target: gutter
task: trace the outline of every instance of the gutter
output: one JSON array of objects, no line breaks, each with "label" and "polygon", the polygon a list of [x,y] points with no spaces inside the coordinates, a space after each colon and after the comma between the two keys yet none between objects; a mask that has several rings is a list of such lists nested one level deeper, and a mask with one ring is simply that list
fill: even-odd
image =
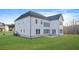
[{"label": "gutter", "polygon": [[31,38],[31,15],[30,17],[30,40]]}]

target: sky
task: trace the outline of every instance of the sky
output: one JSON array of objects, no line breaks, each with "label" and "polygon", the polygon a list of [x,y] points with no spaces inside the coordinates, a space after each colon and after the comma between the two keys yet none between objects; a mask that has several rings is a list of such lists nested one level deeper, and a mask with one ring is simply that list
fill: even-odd
[{"label": "sky", "polygon": [[71,23],[74,18],[76,21],[79,21],[79,9],[0,9],[0,22],[2,22],[6,24],[13,24],[14,23],[14,19],[15,20],[21,15],[29,11],[33,11],[39,13],[43,15],[48,16],[59,14],[62,14],[64,19],[64,25],[67,25]]}]

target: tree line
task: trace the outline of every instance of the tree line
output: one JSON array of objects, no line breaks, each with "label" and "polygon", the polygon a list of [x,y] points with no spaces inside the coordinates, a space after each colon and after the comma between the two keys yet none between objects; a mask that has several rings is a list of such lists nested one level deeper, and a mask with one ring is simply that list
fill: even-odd
[{"label": "tree line", "polygon": [[79,34],[79,22],[73,19],[72,24],[68,26],[64,26],[64,34]]}]

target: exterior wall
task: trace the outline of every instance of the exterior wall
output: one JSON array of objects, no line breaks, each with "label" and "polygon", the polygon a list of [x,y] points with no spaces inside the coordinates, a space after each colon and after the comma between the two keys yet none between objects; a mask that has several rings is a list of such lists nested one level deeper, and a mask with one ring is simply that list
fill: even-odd
[{"label": "exterior wall", "polygon": [[[61,35],[65,34],[63,32],[63,21],[64,21],[62,16],[60,16],[59,21],[60,22],[62,22],[62,25],[59,24],[59,34]],[[62,33],[60,33],[60,30],[62,30]]]},{"label": "exterior wall", "polygon": [[0,32],[4,32],[5,30],[5,25],[1,23],[0,24]]},{"label": "exterior wall", "polygon": [[4,28],[0,28],[0,32],[4,32]]},{"label": "exterior wall", "polygon": [[[63,25],[60,25],[60,22],[64,22],[62,21],[62,17],[61,16],[59,20],[54,20],[50,21],[43,19],[38,18],[30,16],[27,17],[23,18],[15,22],[15,33],[17,33],[24,37],[36,37],[40,36],[53,35],[52,33],[52,29],[55,29],[56,30],[56,34],[54,35],[62,35],[64,33],[60,33],[60,29],[64,30],[63,29]],[[45,34],[44,31],[44,29],[49,29],[50,31],[50,33]],[[51,24],[50,25],[49,27],[44,27],[44,22]],[[40,34],[36,34],[36,29],[40,29]],[[36,25],[36,21],[37,19],[37,23]],[[41,23],[42,20],[42,25]]]},{"label": "exterior wall", "polygon": [[[45,34],[44,33],[44,29],[51,29],[48,27],[44,27],[44,22],[45,22],[49,23],[49,21],[42,19],[34,17],[31,17],[31,35],[32,37],[39,36],[44,36]],[[40,34],[36,34],[36,29],[40,29]],[[37,20],[37,25],[35,21]],[[42,20],[42,25],[41,23]]]},{"label": "exterior wall", "polygon": [[[50,22],[51,21],[43,20],[43,35],[46,36],[51,34],[49,33],[44,33],[44,29],[49,29],[51,32],[50,27],[51,25]],[[44,22],[49,23],[50,25],[50,26],[46,27],[44,26]]]},{"label": "exterior wall", "polygon": [[5,27],[5,31],[9,31],[9,28],[6,24]]},{"label": "exterior wall", "polygon": [[58,20],[54,20],[52,21],[51,22],[51,28],[50,26],[51,30],[51,35],[53,35],[55,34],[52,34],[52,30],[55,29],[56,30],[56,34],[55,35],[59,35],[59,21]]},{"label": "exterior wall", "polygon": [[[51,35],[52,33],[52,29],[56,29],[56,35],[63,35],[63,24],[61,26],[60,23],[61,21],[63,23],[63,19],[62,16],[57,20],[52,20],[51,23],[51,28],[50,26],[51,30]],[[62,30],[62,33],[60,33],[60,30]]]},{"label": "exterior wall", "polygon": [[30,16],[23,18],[15,22],[15,33],[17,33],[21,35],[22,36],[26,37],[30,37]]}]

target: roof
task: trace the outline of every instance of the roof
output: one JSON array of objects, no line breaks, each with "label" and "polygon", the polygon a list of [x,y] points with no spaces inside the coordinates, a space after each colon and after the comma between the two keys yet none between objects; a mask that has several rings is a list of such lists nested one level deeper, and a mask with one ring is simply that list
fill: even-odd
[{"label": "roof", "polygon": [[62,14],[59,14],[55,15],[47,17],[49,20],[58,20]]},{"label": "roof", "polygon": [[16,21],[25,17],[30,16],[31,16],[43,19],[47,19],[48,18],[40,14],[36,13],[32,11],[28,11],[28,12],[22,15],[15,20]]},{"label": "roof", "polygon": [[0,28],[4,28],[5,24],[0,22]]},{"label": "roof", "polygon": [[1,22],[0,21],[0,26],[5,26],[5,24]]},{"label": "roof", "polygon": [[51,20],[49,21],[54,20],[58,20],[62,14],[59,14],[52,16],[47,17],[40,14],[32,11],[28,11],[28,12],[22,15],[15,20],[16,21],[25,17],[30,16],[31,16],[43,19],[47,20]]}]

